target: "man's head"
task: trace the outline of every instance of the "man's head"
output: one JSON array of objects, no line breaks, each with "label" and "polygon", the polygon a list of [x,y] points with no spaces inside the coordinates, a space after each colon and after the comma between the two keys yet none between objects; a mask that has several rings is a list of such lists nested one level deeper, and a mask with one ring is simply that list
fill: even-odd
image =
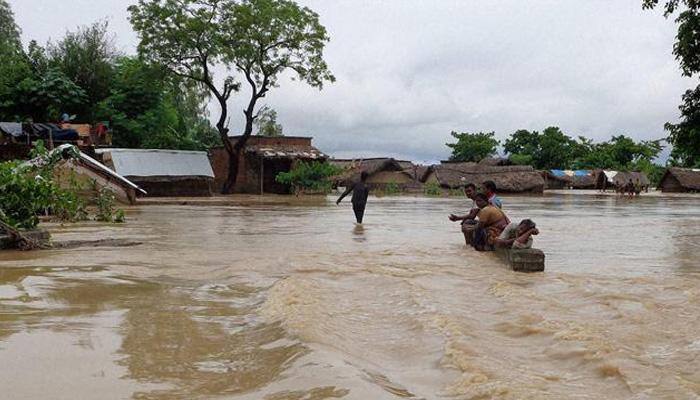
[{"label": "man's head", "polygon": [[474,198],[474,200],[479,208],[483,208],[489,205],[488,197],[486,194],[482,193],[477,193]]},{"label": "man's head", "polygon": [[469,183],[464,186],[464,192],[466,197],[473,200],[474,199],[477,192],[476,187],[476,185],[472,183]]},{"label": "man's head", "polygon": [[369,175],[368,172],[364,171],[362,171],[360,175],[360,180],[363,182],[365,182],[367,179]]},{"label": "man's head", "polygon": [[482,183],[483,186],[485,190],[485,193],[490,196],[496,193],[496,185],[494,181],[489,180]]},{"label": "man's head", "polygon": [[536,228],[536,224],[530,219],[523,219],[520,223],[518,227],[518,235],[523,234],[529,230],[532,229]]}]

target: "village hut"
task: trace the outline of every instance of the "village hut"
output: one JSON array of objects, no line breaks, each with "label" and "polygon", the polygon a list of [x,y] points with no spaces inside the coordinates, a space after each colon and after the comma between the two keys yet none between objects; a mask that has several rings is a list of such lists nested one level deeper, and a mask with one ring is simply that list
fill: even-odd
[{"label": "village hut", "polygon": [[666,170],[659,184],[659,189],[663,192],[700,192],[700,169],[694,169],[671,167]]},{"label": "village hut", "polygon": [[469,163],[444,163],[430,167],[426,180],[426,184],[436,183],[444,188],[451,189],[458,188],[468,183],[473,183],[479,186],[485,181],[490,180],[495,182],[499,192],[518,193],[542,193],[544,189],[544,180],[540,173],[529,166],[480,166]]},{"label": "village hut", "polygon": [[593,189],[596,187],[597,173],[596,171],[588,170],[575,170],[573,176],[571,176],[571,187],[574,189]]},{"label": "village hut", "polygon": [[168,196],[211,196],[214,175],[206,152],[196,151],[163,150],[149,149],[99,149],[95,152],[102,157],[102,162],[116,172],[138,185],[147,192],[149,196],[159,197]]},{"label": "village hut", "polygon": [[[234,189],[235,193],[244,193],[259,194],[263,193],[286,194],[292,193],[293,187],[277,182],[276,177],[280,172],[288,172],[299,162],[312,162],[316,161],[325,162],[329,157],[313,146],[311,137],[283,136],[276,137],[252,136],[248,138],[247,143],[239,158],[238,173]],[[210,157],[215,175],[214,188],[220,192],[223,188],[228,177],[229,165],[229,157],[224,147],[210,149]],[[240,136],[229,138],[234,143],[239,140]]]},{"label": "village hut", "polygon": [[[109,168],[95,159],[82,152],[78,152],[78,158],[67,157],[55,166],[53,173],[55,179],[62,188],[76,188],[79,196],[89,199],[94,199],[103,188],[110,190],[115,196],[116,200],[125,204],[133,204],[138,194],[146,194],[146,192],[137,185]],[[63,152],[74,146],[65,144],[54,150]]]},{"label": "village hut", "polygon": [[346,186],[358,178],[361,172],[368,172],[367,185],[371,188],[377,190],[385,190],[391,187],[402,191],[406,191],[419,188],[421,184],[417,177],[417,167],[414,169],[413,163],[406,161],[398,161],[392,158],[369,158],[365,159],[335,159],[329,160],[330,163],[343,169],[342,173],[334,178],[335,185],[340,186]]},{"label": "village hut", "polygon": [[630,179],[635,185],[638,184],[643,187],[647,187],[651,184],[648,178],[643,172],[628,172],[604,170],[599,172],[596,179],[596,189],[604,190],[610,188],[620,189],[629,183]]},{"label": "village hut", "polygon": [[553,169],[549,170],[540,171],[545,184],[544,189],[547,190],[554,190],[565,189],[570,187],[572,183],[572,178],[565,174],[564,170]]}]

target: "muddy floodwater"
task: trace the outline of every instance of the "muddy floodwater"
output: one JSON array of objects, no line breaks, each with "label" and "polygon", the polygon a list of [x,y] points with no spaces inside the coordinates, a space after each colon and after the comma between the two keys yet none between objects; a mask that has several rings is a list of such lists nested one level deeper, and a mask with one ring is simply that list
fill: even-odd
[{"label": "muddy floodwater", "polygon": [[512,273],[493,256],[466,249],[457,225],[448,221],[448,213],[465,210],[465,200],[400,197],[370,198],[364,228],[355,227],[350,204],[335,206],[332,199],[237,198],[197,204],[178,202],[129,208],[127,225],[82,224],[65,226],[50,225],[56,242],[83,241],[68,248],[41,251],[0,253],[0,399],[260,399],[273,400],[374,399],[700,399],[700,197],[650,195],[634,199],[567,193],[533,197],[504,197],[504,207],[513,221],[530,216],[543,231],[534,244],[546,252],[546,272],[533,274]]}]

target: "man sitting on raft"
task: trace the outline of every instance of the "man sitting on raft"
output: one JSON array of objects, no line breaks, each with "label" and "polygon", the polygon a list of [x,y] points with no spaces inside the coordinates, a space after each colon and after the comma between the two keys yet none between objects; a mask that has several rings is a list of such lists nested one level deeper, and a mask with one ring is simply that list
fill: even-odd
[{"label": "man sitting on raft", "polygon": [[478,223],[476,231],[473,239],[472,244],[477,251],[483,251],[492,250],[497,238],[510,223],[507,217],[503,211],[489,202],[489,197],[483,193],[478,193],[475,197],[475,201],[480,210],[477,215]]},{"label": "man sitting on raft", "polygon": [[519,249],[528,249],[532,247],[533,241],[532,235],[538,235],[540,231],[536,228],[536,224],[530,219],[525,219],[518,223],[510,223],[496,239],[495,244],[496,247]]}]

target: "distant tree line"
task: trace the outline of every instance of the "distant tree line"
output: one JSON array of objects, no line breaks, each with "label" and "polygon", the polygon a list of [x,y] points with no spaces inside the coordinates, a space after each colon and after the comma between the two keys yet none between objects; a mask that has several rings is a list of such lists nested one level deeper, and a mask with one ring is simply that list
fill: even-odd
[{"label": "distant tree line", "polygon": [[[558,169],[606,169],[628,171],[633,170],[646,172],[653,182],[659,180],[664,168],[653,162],[663,148],[662,140],[637,141],[625,135],[612,136],[608,141],[596,143],[580,135],[576,140],[567,135],[557,127],[549,127],[540,132],[521,129],[510,135],[503,143],[503,151],[514,164],[530,165],[539,170]],[[463,133],[451,132],[457,143],[447,143],[452,150],[451,160],[477,162],[483,159],[496,155],[500,141],[496,139],[494,132]]]}]

